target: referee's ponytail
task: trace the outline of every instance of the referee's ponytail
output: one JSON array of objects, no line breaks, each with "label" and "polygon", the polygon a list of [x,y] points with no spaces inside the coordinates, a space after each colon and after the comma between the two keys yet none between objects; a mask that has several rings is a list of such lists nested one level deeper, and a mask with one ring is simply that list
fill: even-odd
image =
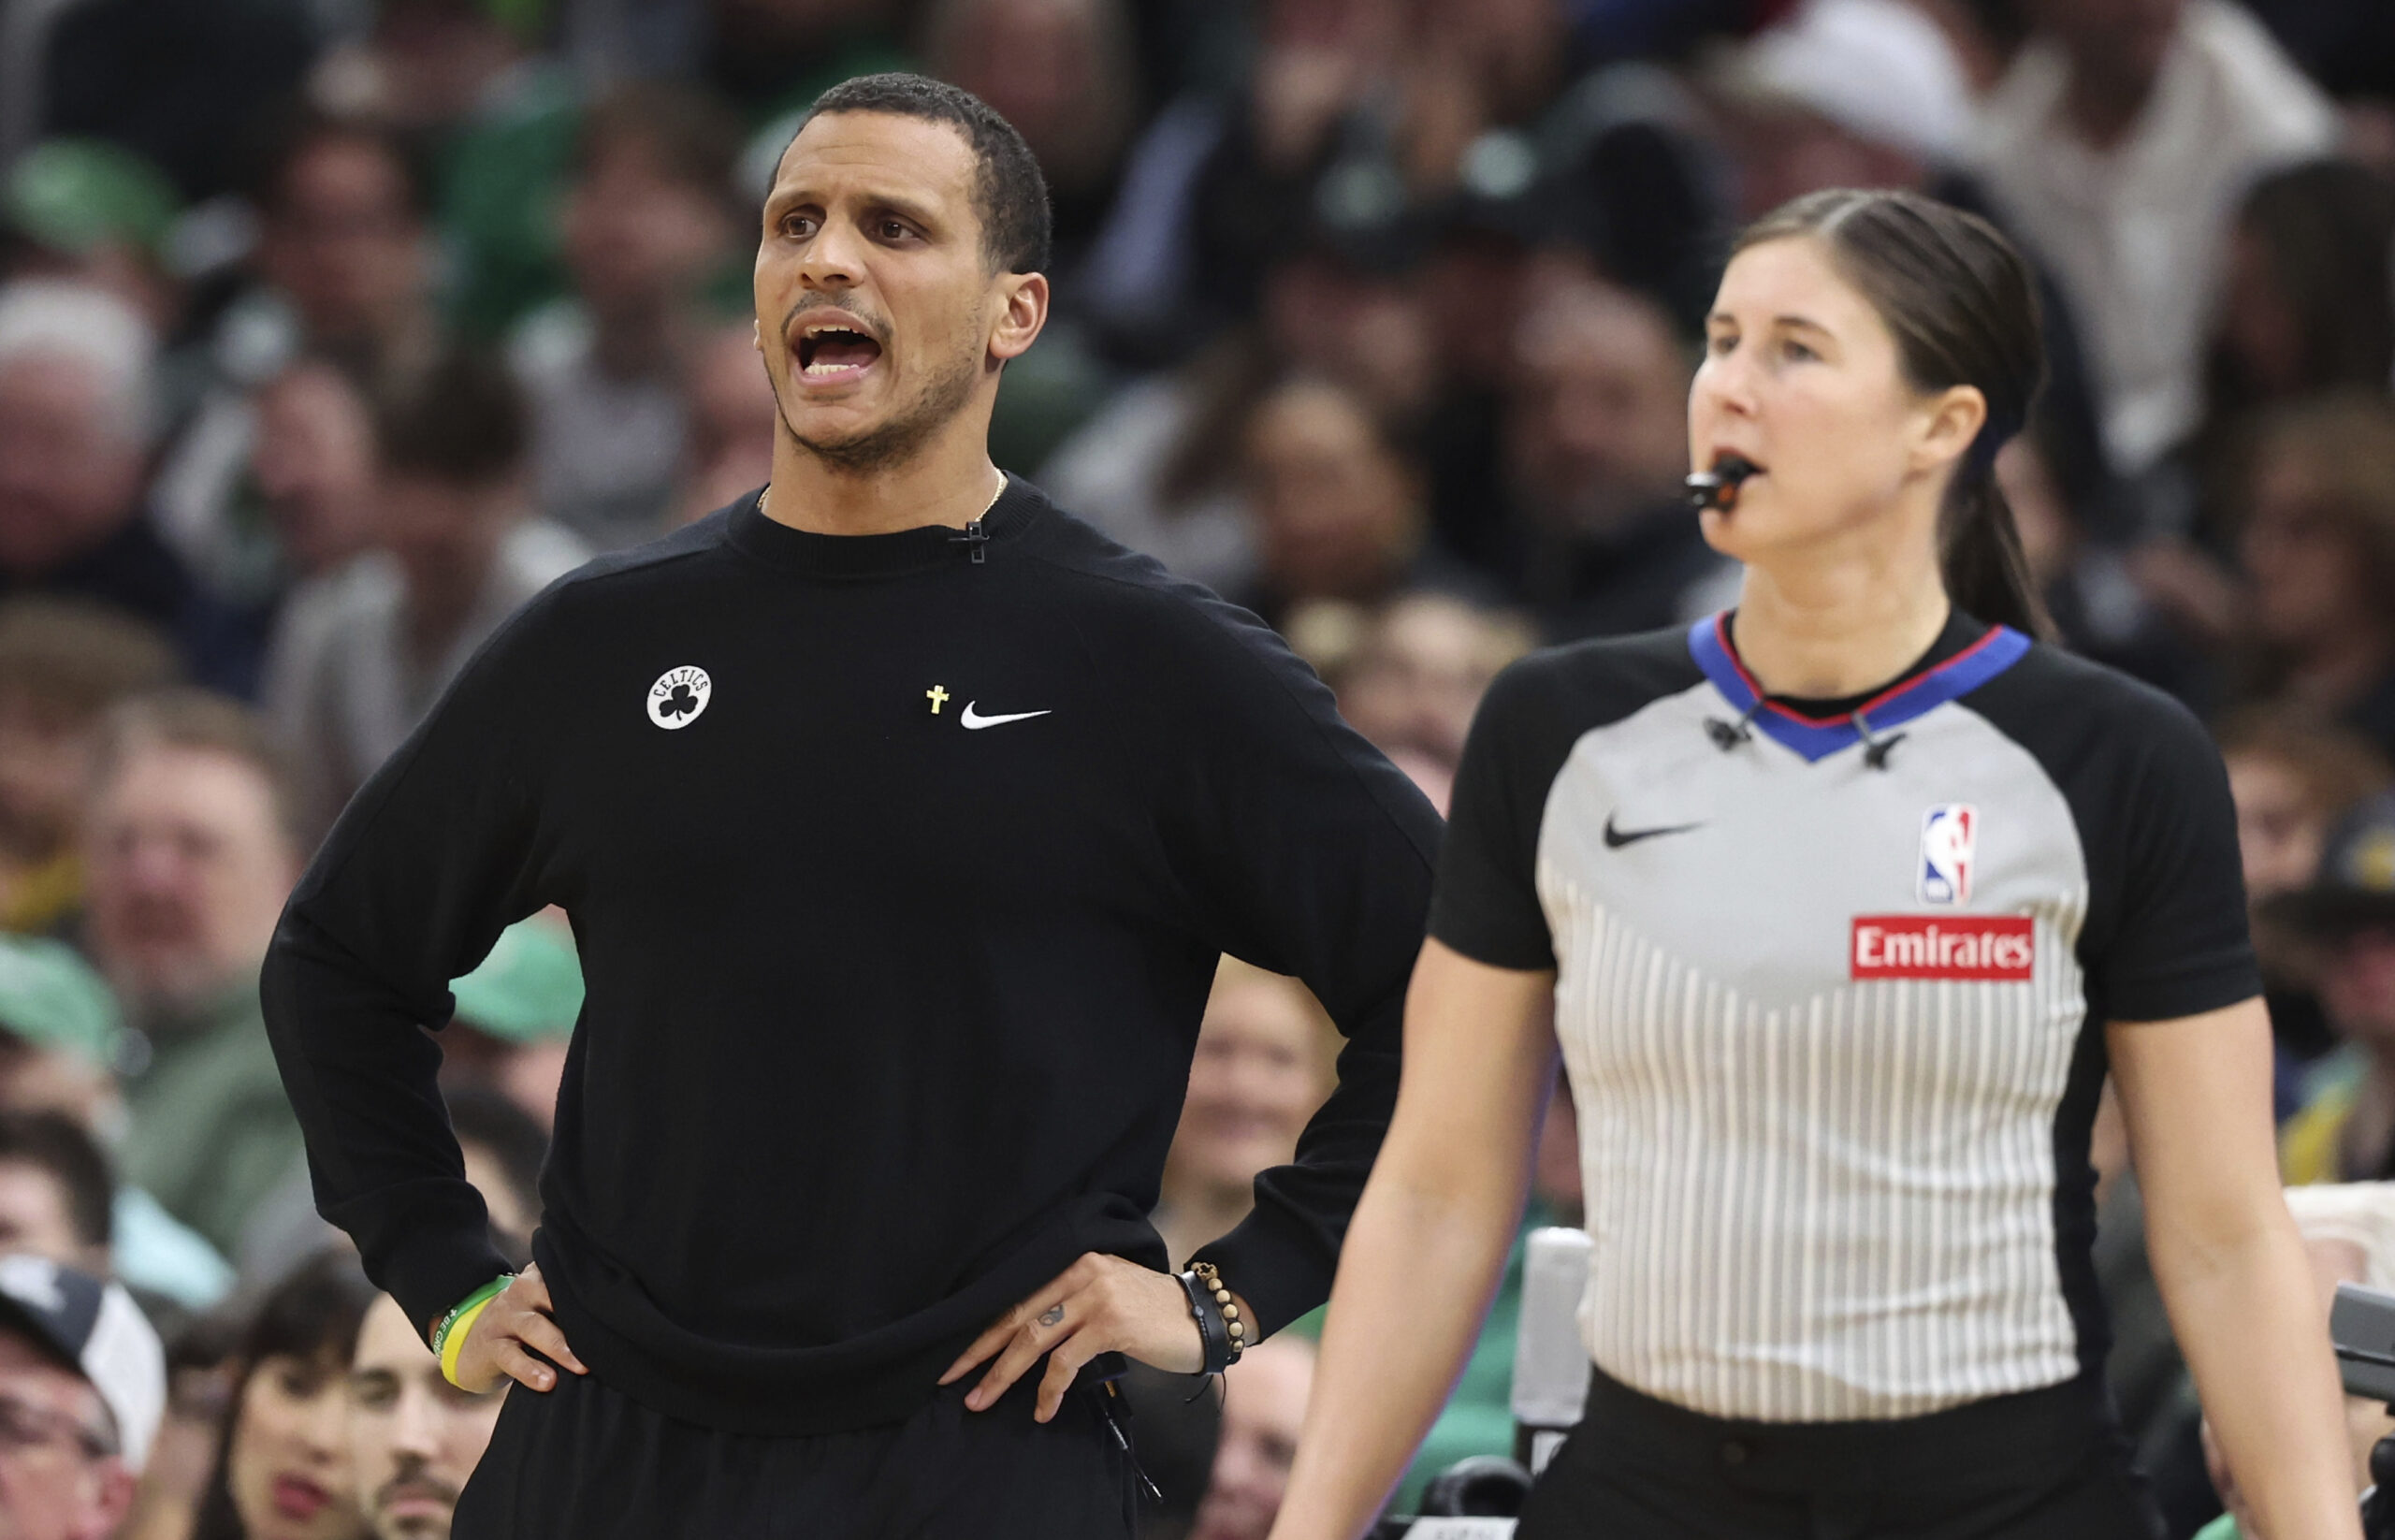
[{"label": "referee's ponytail", "polygon": [[1800,235],[1821,240],[1842,274],[1869,301],[1894,336],[1907,377],[1924,393],[1967,384],[1987,400],[1987,420],[1953,474],[1941,516],[1942,575],[1951,600],[1966,613],[2041,637],[2052,628],[2032,582],[2012,512],[1995,476],[1996,453],[2025,426],[2046,372],[2037,291],[2026,265],[2001,233],[1976,216],[1912,192],[1832,189],[1801,197],[1763,217],[1740,234],[1735,251]]}]

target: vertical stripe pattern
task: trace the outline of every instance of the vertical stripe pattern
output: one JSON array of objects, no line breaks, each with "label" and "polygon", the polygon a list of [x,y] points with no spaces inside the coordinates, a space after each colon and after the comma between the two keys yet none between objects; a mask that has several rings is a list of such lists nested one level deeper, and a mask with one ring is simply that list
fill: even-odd
[{"label": "vertical stripe pattern", "polygon": [[2086,1009],[2075,945],[2086,906],[2086,888],[2034,908],[2037,967],[2025,982],[1898,979],[1851,981],[1769,1009],[1649,940],[1561,870],[1540,872],[1559,959],[1556,1022],[1578,1110],[1592,1263],[1580,1325],[1590,1356],[1615,1376],[1648,1393],[1718,1417],[1802,1421],[1901,1417],[2065,1380],[2078,1372],[2077,1334],[2056,1274],[2054,1129]]}]

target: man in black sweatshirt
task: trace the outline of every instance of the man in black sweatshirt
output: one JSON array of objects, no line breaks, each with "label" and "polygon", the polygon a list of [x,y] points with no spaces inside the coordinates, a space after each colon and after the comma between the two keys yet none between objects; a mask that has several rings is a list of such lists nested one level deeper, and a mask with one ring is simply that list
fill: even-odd
[{"label": "man in black sweatshirt", "polygon": [[[1002,364],[1030,347],[1047,312],[1045,189],[1019,136],[971,95],[903,75],[854,80],[825,94],[784,157],[765,208],[755,281],[760,346],[781,409],[770,487],[661,542],[589,564],[532,601],[476,658],[428,720],[356,797],[290,903],[262,983],[277,1055],[307,1134],[318,1199],[467,1387],[518,1383],[457,1518],[457,1536],[1121,1536],[1130,1528],[1130,1468],[1101,1389],[1073,1381],[1101,1353],[1194,1373],[1209,1349],[1149,1223],[1218,952],[1302,977],[1348,1035],[1339,1089],[1308,1126],[1295,1163],[1260,1175],[1254,1215],[1201,1253],[1256,1336],[1326,1298],[1341,1237],[1394,1105],[1403,986],[1422,932],[1438,821],[1413,787],[1337,718],[1327,690],[1256,620],[1106,540],[990,463],[985,433]],[[447,991],[510,922],[554,903],[573,918],[588,985],[561,1091],[533,1268],[507,1285],[434,1087]]]}]

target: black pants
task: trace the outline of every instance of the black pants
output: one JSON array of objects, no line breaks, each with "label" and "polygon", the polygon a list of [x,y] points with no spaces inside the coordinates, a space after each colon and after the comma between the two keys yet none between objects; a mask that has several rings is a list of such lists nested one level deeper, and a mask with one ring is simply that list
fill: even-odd
[{"label": "black pants", "polygon": [[1095,1387],[1076,1387],[1046,1426],[1033,1422],[1034,1389],[1044,1363],[1026,1375],[995,1406],[976,1414],[962,1404],[972,1379],[941,1389],[928,1405],[903,1423],[820,1436],[769,1437],[723,1432],[665,1417],[586,1377],[566,1373],[547,1395],[512,1388],[486,1452],[457,1506],[452,1540],[893,1540],[971,1535],[994,1540],[1125,1540],[1134,1532],[1133,1470],[1107,1425]]},{"label": "black pants", "polygon": [[2082,1382],[1975,1402],[1924,1417],[1888,1422],[1774,1424],[1719,1420],[1646,1396],[1599,1373],[1593,1379],[1584,1419],[1542,1474],[1525,1507],[1517,1540],[2156,1540],[2162,1531],[2099,1390]]}]

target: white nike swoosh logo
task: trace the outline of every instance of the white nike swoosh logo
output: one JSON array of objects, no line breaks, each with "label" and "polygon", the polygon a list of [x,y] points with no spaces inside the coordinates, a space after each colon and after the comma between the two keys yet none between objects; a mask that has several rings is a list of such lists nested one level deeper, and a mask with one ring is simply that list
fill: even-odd
[{"label": "white nike swoosh logo", "polygon": [[989,716],[978,715],[976,711],[977,703],[968,703],[958,720],[966,730],[979,730],[1052,714],[1052,709]]}]

